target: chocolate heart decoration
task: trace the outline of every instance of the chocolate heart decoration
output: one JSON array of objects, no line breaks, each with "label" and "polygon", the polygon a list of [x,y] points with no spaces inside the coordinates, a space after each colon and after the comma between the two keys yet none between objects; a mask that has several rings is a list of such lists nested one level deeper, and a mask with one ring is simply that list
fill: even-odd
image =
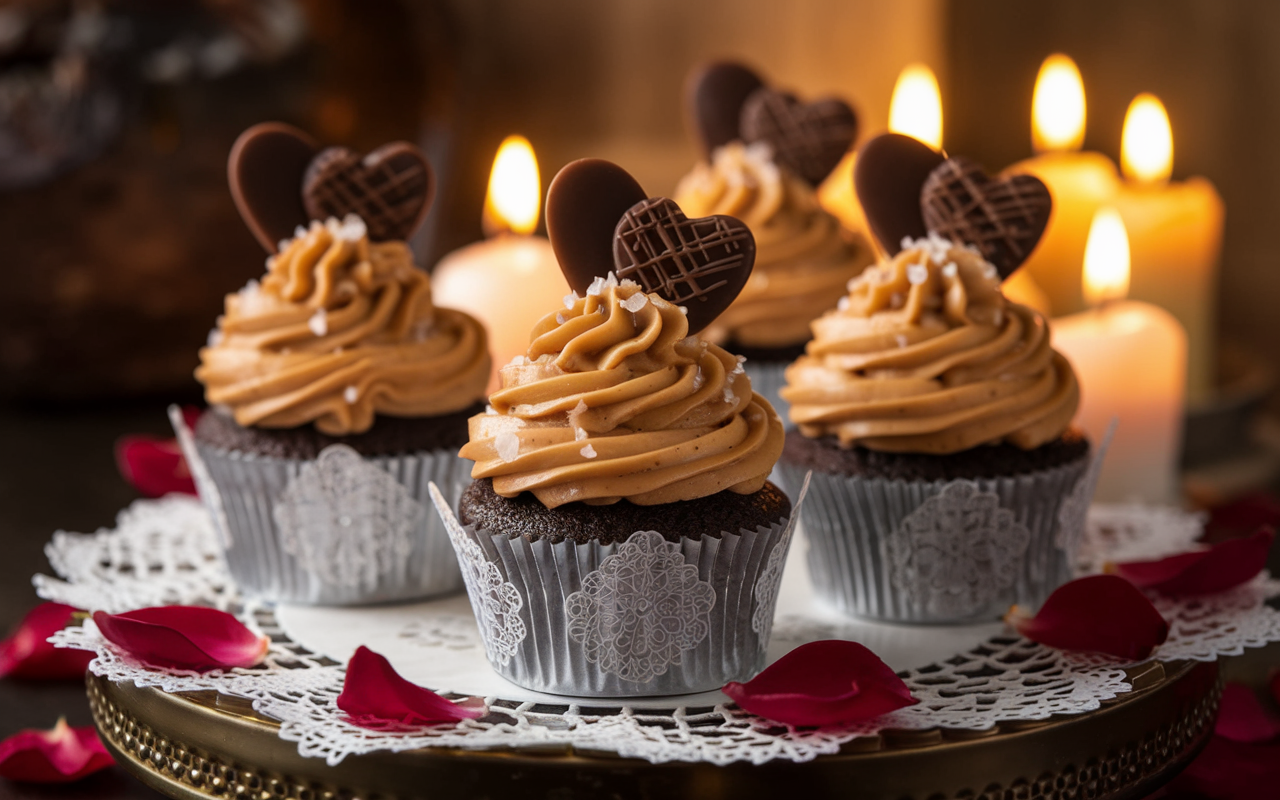
[{"label": "chocolate heart decoration", "polygon": [[934,169],[944,162],[945,156],[918,140],[901,134],[886,133],[869,140],[859,149],[854,174],[855,189],[871,231],[887,255],[892,256],[899,253],[904,236],[915,239],[925,236],[927,231],[921,208],[921,187]]},{"label": "chocolate heart decoration", "polygon": [[256,125],[241,133],[232,147],[228,161],[228,179],[234,202],[249,229],[268,252],[275,253],[279,241],[292,238],[298,225],[306,225],[310,218],[303,203],[300,190],[304,174],[319,148],[315,140],[301,130],[280,122],[269,122]]},{"label": "chocolate heart decoration", "polygon": [[548,188],[545,214],[549,240],[570,288],[583,295],[596,277],[604,277],[613,267],[613,240],[618,221],[633,205],[646,199],[647,195],[633,177],[619,166],[601,159],[582,159],[568,164],[557,173]]},{"label": "chocolate heart decoration", "polygon": [[1031,254],[1047,226],[1052,208],[1052,197],[1044,183],[1031,175],[1017,175],[996,179],[989,177],[978,163],[963,157],[952,157],[931,171],[920,190],[920,204],[925,224],[929,230],[943,237],[972,245],[994,266],[1003,278],[1008,278]]},{"label": "chocolate heart decoration", "polygon": [[686,113],[708,157],[718,147],[740,138],[739,128],[743,104],[752,93],[765,85],[758,75],[744,65],[733,62],[713,62],[691,72],[686,82],[685,93]]},{"label": "chocolate heart decoration", "polygon": [[434,192],[434,175],[428,160],[419,148],[406,142],[393,142],[364,155],[339,147],[328,147],[313,159],[301,184],[304,206],[312,219],[341,218],[350,213],[358,214],[366,225],[370,239],[380,241],[408,239],[421,224],[429,211]]},{"label": "chocolate heart decoration", "polygon": [[750,95],[742,107],[740,125],[743,140],[747,142],[765,142],[772,147],[775,162],[786,167],[812,185],[817,186],[830,174],[855,140],[857,132],[856,114],[848,104],[832,97],[804,104],[792,94],[762,87]]},{"label": "chocolate heart decoration", "polygon": [[675,202],[665,197],[648,198],[631,207],[617,224],[613,251],[617,278],[635,280],[648,292],[655,292],[672,303],[686,307],[690,335],[697,333],[714,321],[735,299],[749,278],[755,259],[755,240],[746,223],[723,214],[689,220]]}]

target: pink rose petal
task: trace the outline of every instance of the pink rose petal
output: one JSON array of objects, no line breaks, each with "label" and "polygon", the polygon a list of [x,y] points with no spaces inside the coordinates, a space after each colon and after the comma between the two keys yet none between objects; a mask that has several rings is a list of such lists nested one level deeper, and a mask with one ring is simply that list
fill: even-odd
[{"label": "pink rose petal", "polygon": [[38,783],[64,783],[74,781],[113,765],[113,760],[99,739],[93,726],[70,728],[64,719],[60,719],[52,730],[24,730],[0,742],[0,775],[11,780]]},{"label": "pink rose petal", "polygon": [[136,657],[152,665],[201,671],[253,666],[261,662],[267,651],[269,640],[252,632],[232,615],[215,609],[191,606],[165,606],[135,610],[117,615],[95,612],[93,619],[103,636]]},{"label": "pink rose petal", "polygon": [[425,723],[452,722],[483,717],[487,712],[482,700],[476,699],[455,703],[429,690],[411,683],[400,676],[385,657],[361,645],[348,663],[343,688],[336,702],[338,708],[345,712],[353,723],[365,727],[376,727],[379,722]]},{"label": "pink rose petal", "polygon": [[1243,743],[1262,743],[1280,737],[1280,719],[1264,707],[1253,690],[1244,684],[1228,683],[1224,688],[1218,717],[1215,728],[1215,735]]},{"label": "pink rose petal", "polygon": [[1275,537],[1274,530],[1264,526],[1248,537],[1225,540],[1206,550],[1178,554],[1154,561],[1127,562],[1109,565],[1107,570],[1127,580],[1140,588],[1153,590],[1170,597],[1188,597],[1220,592],[1240,585],[1252,579],[1264,569]]},{"label": "pink rose petal", "polygon": [[746,711],[771,720],[795,726],[818,726],[865,720],[917,703],[904,682],[868,648],[854,642],[839,640],[823,640],[809,643],[796,648],[746,683],[731,682],[723,687],[723,692]]},{"label": "pink rose petal", "polygon": [[[116,443],[115,452],[118,469],[124,478],[146,497],[159,497],[172,492],[196,495],[196,490],[192,475],[175,438],[165,439],[147,435],[131,435],[120,438]],[[183,414],[189,427],[193,428],[201,413],[199,409],[189,406],[183,408]]]},{"label": "pink rose petal", "polygon": [[12,636],[0,642],[0,677],[7,677],[40,680],[54,680],[83,679],[86,668],[95,654],[88,651],[55,647],[47,641],[49,637],[66,626],[77,609],[67,605],[52,603],[42,603],[26,615]]},{"label": "pink rose petal", "polygon": [[1103,574],[1084,577],[1066,583],[1052,593],[1035,616],[1028,616],[1015,606],[1004,620],[1024,637],[1057,649],[1103,653],[1129,660],[1143,660],[1168,637],[1168,624],[1141,591],[1120,576]]}]

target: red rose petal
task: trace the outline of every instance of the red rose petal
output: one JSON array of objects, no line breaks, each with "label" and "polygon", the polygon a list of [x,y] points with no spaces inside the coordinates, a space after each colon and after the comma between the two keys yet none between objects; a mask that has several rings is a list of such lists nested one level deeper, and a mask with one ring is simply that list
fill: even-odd
[{"label": "red rose petal", "polygon": [[42,603],[26,615],[12,636],[0,642],[0,677],[46,680],[82,679],[89,663],[96,655],[88,651],[55,647],[47,641],[49,637],[66,626],[77,609],[67,605],[52,603]]},{"label": "red rose petal", "polygon": [[1004,619],[1022,636],[1048,646],[1064,650],[1104,653],[1128,660],[1143,660],[1168,637],[1168,624],[1138,588],[1120,576],[1103,574],[1084,577],[1068,582],[1053,592],[1034,617],[1024,616],[1016,606]]},{"label": "red rose petal", "polygon": [[1236,742],[1251,743],[1263,743],[1280,736],[1280,720],[1262,705],[1254,691],[1244,684],[1228,683],[1224,688],[1214,734]]},{"label": "red rose petal", "polygon": [[746,711],[771,720],[795,726],[819,726],[870,719],[917,702],[903,681],[869,649],[854,642],[839,640],[824,640],[809,643],[796,648],[746,683],[731,682],[723,687],[723,692]]},{"label": "red rose petal", "polygon": [[385,657],[360,645],[348,663],[342,692],[336,700],[337,707],[348,714],[353,723],[365,727],[381,722],[425,723],[450,722],[483,717],[487,712],[481,700],[472,700],[455,703],[429,690],[411,683],[400,676]]},{"label": "red rose petal", "polygon": [[[122,476],[142,494],[148,497],[158,497],[174,492],[195,495],[196,490],[192,476],[181,450],[175,438],[164,439],[146,435],[133,435],[119,438],[115,450],[117,465]],[[187,405],[181,410],[188,426],[193,428],[202,411]]]},{"label": "red rose petal", "polygon": [[1153,561],[1128,562],[1109,565],[1107,571],[1116,574],[1142,589],[1150,589],[1171,597],[1196,596],[1224,591],[1249,581],[1264,569],[1275,537],[1274,531],[1269,527],[1262,527],[1251,536],[1223,541],[1206,550],[1179,554]]},{"label": "red rose petal", "polygon": [[1215,507],[1210,510],[1202,540],[1212,543],[1248,535],[1262,526],[1280,527],[1280,499],[1267,492],[1256,492]]},{"label": "red rose petal", "polygon": [[60,719],[53,729],[45,731],[37,730],[24,730],[0,742],[0,776],[17,781],[44,783],[64,783],[74,781],[113,765],[113,760],[99,739],[93,726],[70,728],[64,719]]},{"label": "red rose petal", "polygon": [[1199,756],[1165,788],[1166,796],[1176,798],[1195,798],[1199,800],[1259,800],[1280,798],[1280,744],[1252,744],[1236,742],[1220,736],[1213,736]]},{"label": "red rose petal", "polygon": [[143,661],[158,666],[197,670],[221,669],[253,666],[260,662],[267,652],[269,640],[254,633],[228,613],[210,608],[190,606],[164,606],[136,610],[117,615],[95,612],[93,618],[104,637]]}]

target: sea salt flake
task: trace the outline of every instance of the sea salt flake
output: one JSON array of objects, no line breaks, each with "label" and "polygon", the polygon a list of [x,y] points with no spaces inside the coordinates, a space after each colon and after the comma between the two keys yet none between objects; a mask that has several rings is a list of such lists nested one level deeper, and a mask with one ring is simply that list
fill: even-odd
[{"label": "sea salt flake", "polygon": [[723,395],[725,403],[732,403],[736,402],[736,396],[730,384],[726,384],[723,391]]},{"label": "sea salt flake", "polygon": [[928,279],[928,268],[926,264],[922,263],[918,263],[909,265],[906,270],[907,279],[910,284],[915,285],[923,284]]},{"label": "sea salt flake", "polygon": [[224,335],[222,331],[216,328],[210,330],[207,339],[207,346],[211,348],[219,346],[224,341]]},{"label": "sea salt flake", "polygon": [[993,310],[992,319],[993,324],[998,327],[1003,325],[1004,319],[1003,309],[997,308]]},{"label": "sea salt flake", "polygon": [[581,448],[580,454],[588,459],[597,457],[597,453],[591,444],[588,444]]},{"label": "sea salt flake", "polygon": [[683,315],[687,316],[688,315],[688,311],[687,307],[683,306],[677,306],[677,307]]},{"label": "sea salt flake", "polygon": [[557,324],[563,325],[568,319],[561,313],[557,313],[556,318]]},{"label": "sea salt flake", "polygon": [[505,431],[496,435],[494,442],[495,448],[500,459],[504,462],[509,463],[513,461],[518,457],[520,448],[520,438],[516,433],[509,431]]},{"label": "sea salt flake", "polygon": [[850,306],[850,299],[846,296],[842,296],[837,303],[837,310],[842,311],[847,311]]},{"label": "sea salt flake", "polygon": [[954,261],[950,261],[941,268],[941,274],[947,278],[955,278],[958,273],[958,266]]},{"label": "sea salt flake", "polygon": [[581,441],[587,439],[589,435],[585,429],[576,426],[572,429],[574,430],[575,441]]},{"label": "sea salt flake", "polygon": [[909,341],[907,336],[903,334],[898,334],[895,336],[895,340],[899,348],[904,348],[909,346]]},{"label": "sea salt flake", "polygon": [[637,292],[628,298],[620,303],[621,307],[633,313],[640,311],[648,302],[647,296],[642,292]]},{"label": "sea salt flake", "polygon": [[327,316],[326,312],[324,308],[320,308],[310,317],[307,324],[312,333],[318,337],[323,337],[328,333]]},{"label": "sea salt flake", "polygon": [[605,279],[600,277],[596,277],[587,289],[587,296],[599,296],[605,287]]},{"label": "sea salt flake", "polygon": [[348,385],[343,392],[343,398],[347,404],[353,404],[357,402],[359,394],[359,391],[357,387],[353,385]]},{"label": "sea salt flake", "polygon": [[693,379],[693,387],[694,391],[699,391],[705,383],[705,377],[700,365],[696,370]]},{"label": "sea salt flake", "polygon": [[580,299],[576,292],[577,291],[572,291],[563,298],[564,305],[567,310],[572,310]]},{"label": "sea salt flake", "polygon": [[525,366],[527,360],[525,356],[521,355],[516,355],[504,366],[511,367],[516,367]]}]

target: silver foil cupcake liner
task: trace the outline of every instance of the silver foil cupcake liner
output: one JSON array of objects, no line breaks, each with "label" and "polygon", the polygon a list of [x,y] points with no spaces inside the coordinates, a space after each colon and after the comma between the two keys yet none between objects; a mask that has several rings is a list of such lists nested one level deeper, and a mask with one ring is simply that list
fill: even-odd
[{"label": "silver foil cupcake liner", "polygon": [[362,456],[347,445],[330,445],[314,459],[283,459],[220,449],[196,441],[174,408],[171,417],[197,486],[223,544],[227,567],[238,588],[248,595],[271,601],[318,605],[353,605],[412,599],[460,591],[464,585],[446,528],[429,510],[428,486],[435,483],[456,500],[469,480],[469,464],[450,449],[382,457]]},{"label": "silver foil cupcake liner", "polygon": [[[1037,606],[1059,585],[1069,579],[1102,453],[1091,462],[1088,457],[1048,470],[997,479],[918,481],[871,479],[813,472],[803,522],[809,547],[807,561],[815,595],[844,613],[882,621],[914,623],[961,623],[996,620],[1014,604]],[[800,481],[807,472],[783,463],[783,477],[789,482]]]},{"label": "silver foil cupcake liner", "polygon": [[754,390],[765,398],[775,409],[786,427],[790,425],[789,414],[789,404],[780,397],[780,390],[786,385],[785,370],[791,362],[787,361],[764,361],[747,359],[743,365]]},{"label": "silver foil cupcake liner", "polygon": [[730,681],[747,681],[764,667],[782,573],[803,494],[790,517],[768,528],[670,542],[654,531],[637,531],[621,544],[534,541],[476,530],[458,523],[450,500],[433,491],[437,510],[450,531],[489,660],[499,674],[522,687],[548,693],[588,697],[624,697],[684,694],[717,689]]}]

